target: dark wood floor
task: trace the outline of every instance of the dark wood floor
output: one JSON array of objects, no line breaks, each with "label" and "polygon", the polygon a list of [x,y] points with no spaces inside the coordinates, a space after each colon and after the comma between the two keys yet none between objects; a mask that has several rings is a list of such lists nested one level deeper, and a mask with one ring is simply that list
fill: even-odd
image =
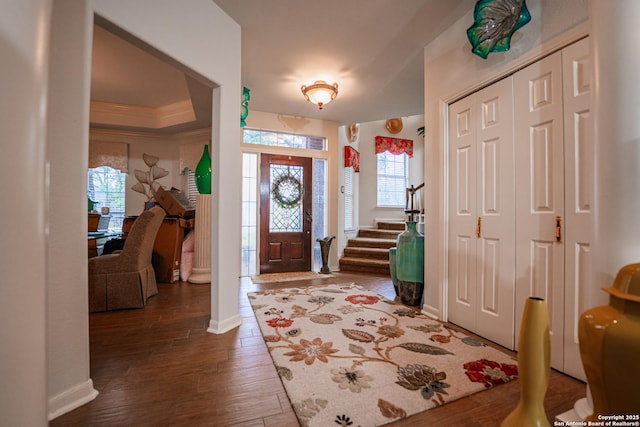
[{"label": "dark wood floor", "polygon": [[[221,335],[207,333],[210,310],[210,286],[179,283],[159,285],[159,294],[151,298],[144,309],[90,314],[91,377],[99,394],[95,400],[52,421],[50,426],[201,426],[286,427],[298,424],[264,343],[246,296],[247,292],[261,289],[325,283],[356,282],[389,298],[395,297],[389,278],[360,274],[335,273],[335,277],[319,280],[257,285],[247,278],[241,279],[240,296],[242,323],[240,327]],[[519,397],[518,380],[470,396],[391,424],[391,426],[498,426],[503,418],[515,407]],[[585,384],[553,370],[544,405],[549,419],[572,408],[575,401],[585,395]]]}]

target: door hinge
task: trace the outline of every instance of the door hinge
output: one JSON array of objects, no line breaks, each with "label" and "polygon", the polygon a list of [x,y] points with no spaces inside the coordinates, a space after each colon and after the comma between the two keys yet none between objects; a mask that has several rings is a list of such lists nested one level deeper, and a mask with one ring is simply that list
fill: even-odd
[{"label": "door hinge", "polygon": [[481,236],[481,234],[482,220],[480,216],[478,216],[477,221],[476,234],[477,238],[480,238]]},{"label": "door hinge", "polygon": [[561,216],[556,216],[556,221],[555,236],[556,242],[562,242],[562,226],[561,222],[562,220]]}]

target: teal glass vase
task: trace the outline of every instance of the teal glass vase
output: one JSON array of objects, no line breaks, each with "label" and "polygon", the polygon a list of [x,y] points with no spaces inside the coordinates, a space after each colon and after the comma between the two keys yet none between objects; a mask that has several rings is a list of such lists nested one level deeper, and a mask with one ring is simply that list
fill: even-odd
[{"label": "teal glass vase", "polygon": [[421,305],[422,301],[424,286],[424,235],[417,231],[416,224],[418,223],[414,221],[406,221],[406,230],[398,236],[397,240],[396,259],[396,273],[398,284],[398,293],[403,304],[414,306]]},{"label": "teal glass vase", "polygon": [[205,144],[203,153],[201,158],[196,166],[195,175],[196,186],[200,194],[211,194],[211,159],[209,153],[208,145]]},{"label": "teal glass vase", "polygon": [[399,294],[398,287],[398,281],[396,271],[397,247],[391,247],[389,250],[389,263],[390,273],[396,296],[400,295]]}]

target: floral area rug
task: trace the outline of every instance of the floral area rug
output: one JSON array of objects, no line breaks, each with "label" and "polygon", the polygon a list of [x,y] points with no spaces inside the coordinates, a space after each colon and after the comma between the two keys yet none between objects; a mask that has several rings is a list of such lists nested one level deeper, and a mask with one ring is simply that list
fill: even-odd
[{"label": "floral area rug", "polygon": [[378,426],[412,415],[511,380],[517,377],[516,361],[509,356],[414,310],[353,284],[341,284],[259,291],[248,294],[267,346],[301,426]]}]

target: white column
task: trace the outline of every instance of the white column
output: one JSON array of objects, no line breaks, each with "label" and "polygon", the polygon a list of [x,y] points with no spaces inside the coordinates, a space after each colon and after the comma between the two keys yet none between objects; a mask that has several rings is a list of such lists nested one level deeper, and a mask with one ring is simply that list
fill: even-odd
[{"label": "white column", "polygon": [[211,283],[211,194],[198,194],[196,198],[195,234],[194,263],[191,274],[187,280],[191,283],[198,284]]},{"label": "white column", "polygon": [[[593,244],[591,250],[591,273],[584,297],[586,307],[605,305],[609,299],[600,289],[611,285],[619,269],[624,265],[640,261],[640,199],[638,191],[640,180],[640,122],[637,118],[640,114],[640,79],[640,52],[637,47],[640,34],[637,19],[640,15],[640,2],[636,0],[591,0],[590,17],[592,25],[590,33],[593,86],[591,102],[593,107],[594,169]],[[589,389],[586,397],[575,402],[574,409],[557,418],[563,421],[580,421],[593,412]]]},{"label": "white column", "polygon": [[597,289],[611,285],[619,268],[627,264],[640,261],[640,199],[638,189],[640,182],[640,105],[640,53],[638,49],[640,4],[637,0],[616,0],[613,5],[609,0],[592,0],[591,4],[593,68],[594,88],[593,93],[595,165],[594,173],[595,185],[594,227],[592,256],[593,288]]}]

